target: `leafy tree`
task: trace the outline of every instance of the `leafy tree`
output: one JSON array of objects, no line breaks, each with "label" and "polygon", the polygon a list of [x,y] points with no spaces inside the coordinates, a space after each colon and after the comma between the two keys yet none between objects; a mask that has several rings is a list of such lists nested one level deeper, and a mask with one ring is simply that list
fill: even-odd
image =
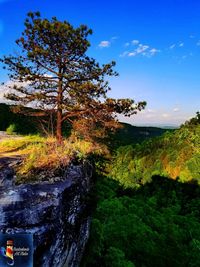
[{"label": "leafy tree", "polygon": [[[193,118],[188,121],[185,122],[186,127],[188,125],[196,125],[200,124],[200,113],[198,110],[196,113],[196,117]],[[183,124],[182,126],[184,126]]]},{"label": "leafy tree", "polygon": [[113,69],[115,62],[101,66],[96,60],[86,55],[86,52],[90,45],[87,38],[93,31],[83,24],[76,28],[66,21],[58,21],[55,16],[50,20],[41,18],[39,12],[33,13],[29,12],[25,21],[25,29],[20,38],[16,42],[21,50],[20,54],[14,55],[4,56],[1,60],[5,65],[9,72],[9,77],[15,84],[11,87],[14,91],[7,94],[7,98],[21,104],[23,107],[32,104],[36,109],[32,115],[44,117],[49,115],[55,114],[56,118],[56,134],[58,142],[62,143],[62,126],[64,121],[68,121],[73,127],[77,131],[82,135],[100,137],[104,136],[106,129],[113,129],[118,127],[116,113],[129,116],[144,108],[146,104],[145,102],[134,103],[133,99],[112,99],[107,97],[107,93],[110,89],[108,82],[104,79],[108,76],[116,76],[117,74]]}]

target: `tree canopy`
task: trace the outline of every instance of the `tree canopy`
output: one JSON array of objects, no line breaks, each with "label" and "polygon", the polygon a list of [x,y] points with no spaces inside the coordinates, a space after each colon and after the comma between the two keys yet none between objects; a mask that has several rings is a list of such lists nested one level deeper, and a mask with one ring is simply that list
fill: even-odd
[{"label": "tree canopy", "polygon": [[25,21],[25,29],[21,36],[16,42],[20,49],[20,53],[14,55],[4,56],[1,60],[5,65],[9,72],[9,79],[14,82],[10,88],[13,90],[5,97],[18,103],[23,107],[29,105],[36,108],[32,115],[41,117],[54,116],[56,123],[56,135],[59,142],[62,142],[62,125],[64,121],[68,121],[79,134],[83,135],[100,137],[104,136],[107,129],[113,129],[118,127],[117,118],[117,114],[122,114],[126,116],[131,116],[144,108],[147,103],[143,102],[136,103],[131,99],[114,99],[106,97],[110,88],[106,77],[119,75],[112,69],[115,65],[114,61],[108,64],[101,65],[93,58],[89,57],[86,53],[90,45],[87,37],[92,34],[92,30],[85,25],[81,25],[75,29],[68,21],[59,21],[55,16],[51,19],[42,19],[39,12],[29,12]]}]

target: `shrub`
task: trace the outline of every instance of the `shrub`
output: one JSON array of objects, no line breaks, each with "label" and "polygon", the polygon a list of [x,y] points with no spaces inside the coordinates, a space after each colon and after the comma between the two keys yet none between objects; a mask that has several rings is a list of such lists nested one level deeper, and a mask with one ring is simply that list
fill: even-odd
[{"label": "shrub", "polygon": [[10,124],[8,128],[6,129],[6,133],[10,135],[12,135],[16,133],[17,129],[17,125],[15,124]]}]

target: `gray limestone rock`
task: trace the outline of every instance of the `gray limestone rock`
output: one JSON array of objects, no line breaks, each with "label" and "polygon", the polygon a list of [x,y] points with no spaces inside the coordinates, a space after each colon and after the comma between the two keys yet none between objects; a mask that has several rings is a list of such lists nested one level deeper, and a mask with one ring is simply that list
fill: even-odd
[{"label": "gray limestone rock", "polygon": [[[67,170],[61,180],[53,183],[45,182],[34,184],[13,185],[11,177],[13,173],[11,169],[3,170],[6,172],[0,175],[2,183],[0,185],[0,232],[5,233],[34,233],[34,266],[49,267],[78,267],[87,241],[89,236],[90,219],[90,215],[88,211],[88,200],[87,196],[91,188],[92,168],[91,164],[85,163],[78,165],[71,165]],[[6,181],[8,176],[10,183]]]}]

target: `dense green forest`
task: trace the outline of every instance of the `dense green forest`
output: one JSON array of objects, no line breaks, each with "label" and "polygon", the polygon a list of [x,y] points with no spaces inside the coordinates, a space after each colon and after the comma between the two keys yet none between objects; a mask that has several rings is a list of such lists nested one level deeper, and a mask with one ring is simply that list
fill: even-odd
[{"label": "dense green forest", "polygon": [[90,238],[82,264],[83,267],[104,266],[114,267],[153,266],[181,266],[200,266],[200,215],[199,211],[200,203],[199,172],[200,162],[200,127],[199,116],[186,123],[179,129],[173,132],[167,132],[163,135],[138,144],[121,147],[117,150],[115,158],[108,168],[109,172],[105,177],[98,175],[93,198],[96,197],[96,205],[94,209]]},{"label": "dense green forest", "polygon": [[93,216],[91,231],[91,236],[82,266],[121,267],[144,266],[156,266],[160,267],[165,266],[183,267],[184,266],[200,266],[200,213],[199,211],[200,201],[199,197],[200,189],[197,185],[191,184],[181,184],[176,181],[161,177],[154,177],[152,182],[135,191],[131,190],[124,191],[117,183],[110,179],[103,178],[97,183],[96,192],[98,202],[96,210]]}]

